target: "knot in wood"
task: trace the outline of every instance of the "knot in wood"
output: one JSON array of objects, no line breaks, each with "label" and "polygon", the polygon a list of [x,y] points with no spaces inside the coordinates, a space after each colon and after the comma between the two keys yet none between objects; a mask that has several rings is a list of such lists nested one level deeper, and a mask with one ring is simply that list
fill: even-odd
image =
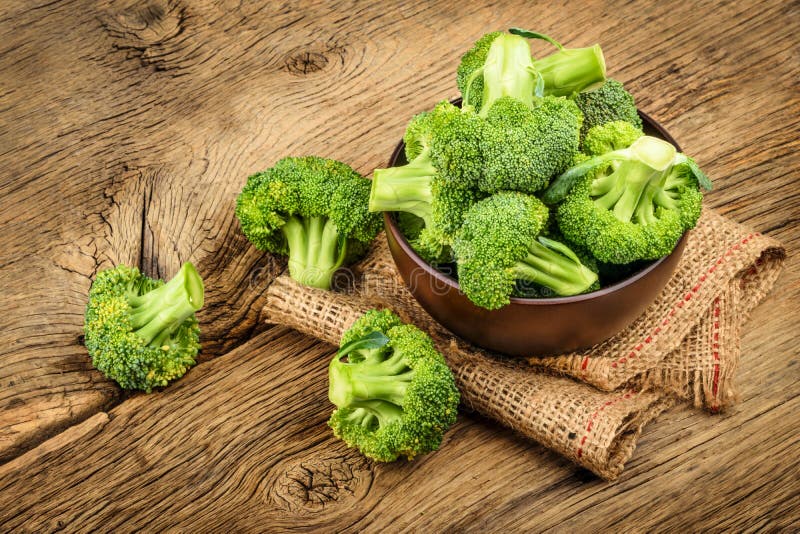
[{"label": "knot in wood", "polygon": [[344,64],[345,48],[341,46],[328,44],[321,47],[314,47],[289,53],[285,58],[285,68],[289,73],[301,76],[306,75],[323,70],[334,62],[338,61]]},{"label": "knot in wood", "polygon": [[329,61],[325,54],[318,52],[305,51],[290,55],[286,60],[286,69],[291,73],[301,75],[312,73],[323,69],[327,65]]},{"label": "knot in wood", "polygon": [[359,454],[348,452],[345,457],[300,461],[286,467],[284,472],[277,477],[270,490],[270,498],[278,507],[297,514],[316,513],[344,500],[357,499],[363,496],[371,485],[372,473],[368,461]]}]

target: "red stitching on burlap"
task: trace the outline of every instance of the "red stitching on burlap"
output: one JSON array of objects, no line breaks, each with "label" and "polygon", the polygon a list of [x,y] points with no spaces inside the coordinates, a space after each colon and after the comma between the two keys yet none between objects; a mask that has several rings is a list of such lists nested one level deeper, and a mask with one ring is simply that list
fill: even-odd
[{"label": "red stitching on burlap", "polygon": [[[713,334],[712,353],[714,361],[712,388],[712,396],[713,396],[711,408],[712,412],[718,410],[718,406],[717,397],[720,367],[719,348],[719,321],[715,321],[713,325],[714,329]],[[719,300],[718,296],[714,301],[714,317],[719,317],[720,313]]]},{"label": "red stitching on burlap", "polygon": [[[673,317],[678,309],[683,308],[684,304],[692,298],[692,294],[698,292],[700,288],[707,279],[707,275],[713,273],[726,257],[730,256],[732,252],[741,248],[741,245],[746,243],[755,236],[759,236],[759,233],[754,233],[745,237],[741,242],[734,245],[730,248],[699,278],[699,282],[691,288],[691,292],[685,294],[683,298],[674,305],[672,309],[668,312],[667,317],[662,321],[662,325],[668,324],[669,317]],[[617,368],[618,364],[625,363],[629,360],[635,358],[645,345],[639,342],[627,356],[619,359],[611,364],[611,368]],[[644,339],[644,344],[648,344],[652,342],[654,337],[658,335],[661,331],[661,327],[656,327],[651,334]],[[719,309],[718,306],[714,308],[715,317],[719,317]],[[588,362],[588,355],[584,360],[582,367],[584,370]],[[718,328],[719,322],[714,322],[714,329]],[[714,305],[719,303],[717,298]]]},{"label": "red stitching on burlap", "polygon": [[590,357],[586,356],[583,361],[581,366],[581,370],[584,371],[587,369],[589,358]]},{"label": "red stitching on burlap", "polygon": [[631,398],[636,392],[632,390],[615,399],[607,401],[591,415],[587,423],[585,432],[578,446],[576,454],[578,458],[582,457],[583,451],[583,446],[587,440],[590,433],[594,425],[594,423],[599,414],[604,411],[607,407],[611,406],[623,400]]}]

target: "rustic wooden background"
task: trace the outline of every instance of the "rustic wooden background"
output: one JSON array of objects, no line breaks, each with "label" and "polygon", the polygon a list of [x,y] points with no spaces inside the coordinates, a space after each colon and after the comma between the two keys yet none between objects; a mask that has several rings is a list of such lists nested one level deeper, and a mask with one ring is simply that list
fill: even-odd
[{"label": "rustic wooden background", "polygon": [[[409,2],[251,2],[231,0],[60,1],[4,0],[0,10],[0,530],[42,531],[63,529],[289,529],[303,526],[342,529],[529,530],[554,529],[800,528],[798,319],[800,287],[800,179],[800,5],[797,1],[653,2]],[[286,155],[316,154],[345,160],[364,173],[384,164],[410,115],[457,93],[453,76],[460,55],[481,33],[515,25],[545,31],[572,47],[602,43],[611,75],[625,82],[643,109],[661,121],[715,181],[716,188],[706,199],[724,213],[784,241],[790,252],[786,270],[769,300],[755,311],[742,342],[741,404],[721,417],[675,408],[649,427],[620,481],[608,485],[552,453],[476,416],[461,416],[440,451],[411,464],[373,465],[332,438],[324,423],[331,408],[326,399],[325,367],[333,349],[296,333],[258,321],[266,287],[285,265],[254,250],[239,232],[233,202],[247,175]],[[202,363],[168,389],[151,395],[126,395],[92,368],[80,338],[86,294],[96,271],[120,263],[136,264],[152,276],[169,277],[183,261],[193,260],[206,281]]]}]

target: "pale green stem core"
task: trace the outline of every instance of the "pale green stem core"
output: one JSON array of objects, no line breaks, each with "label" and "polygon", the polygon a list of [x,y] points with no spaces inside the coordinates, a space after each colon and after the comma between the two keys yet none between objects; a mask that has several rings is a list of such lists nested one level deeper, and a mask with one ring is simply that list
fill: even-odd
[{"label": "pale green stem core", "polygon": [[549,288],[559,295],[566,296],[583,293],[596,283],[598,278],[596,274],[578,261],[535,241],[528,247],[529,253],[522,261],[516,263],[514,267],[515,277],[524,280],[542,285]]},{"label": "pale green stem core", "polygon": [[204,298],[204,289],[202,280],[193,265],[188,262],[183,265],[178,273],[166,284],[142,295],[127,297],[131,310],[130,317],[132,330],[150,346],[160,347],[183,322],[203,306]]},{"label": "pale green stem core", "polygon": [[402,415],[402,408],[408,387],[414,377],[414,371],[407,366],[401,353],[394,352],[383,361],[377,361],[373,358],[368,362],[355,363],[342,361],[341,357],[334,357],[329,367],[329,400],[339,408],[352,408],[365,411],[359,416],[364,418],[368,414],[377,418],[382,425]]},{"label": "pale green stem core", "polygon": [[483,68],[484,91],[479,114],[485,117],[495,101],[503,97],[509,96],[521,101],[529,107],[533,107],[533,101],[537,78],[533,64],[529,43],[525,38],[515,35],[503,33],[492,41]]},{"label": "pale green stem core", "polygon": [[[648,172],[643,168],[649,168],[654,172],[650,174],[658,179],[671,172],[671,168],[685,156],[677,153],[674,146],[663,140],[648,135],[639,138],[628,148],[596,156],[571,167],[554,179],[542,195],[542,199],[545,204],[551,205],[562,201],[578,181],[588,173],[602,166],[610,164],[615,172],[594,179],[592,186],[592,196],[609,194],[609,198],[600,201],[599,205],[608,209],[622,198],[624,204],[615,214],[620,220],[629,221],[637,204],[630,204],[634,198],[638,204],[645,183],[638,187],[635,182],[642,179],[642,175]],[[629,182],[625,174],[633,170],[632,178],[633,186],[625,185],[625,191],[621,192],[615,182],[621,179]],[[636,169],[637,164],[643,169]]]},{"label": "pale green stem core", "polygon": [[584,91],[589,91],[600,87],[606,82],[606,67],[603,54],[599,45],[585,48],[564,49],[543,58],[533,61],[533,67],[540,73],[544,80],[544,95],[569,96]]},{"label": "pale green stem core", "polygon": [[289,259],[288,263],[290,276],[302,284],[322,289],[330,289],[332,278],[335,272],[344,262],[347,251],[347,240],[340,237],[335,223],[326,217],[308,217],[300,218],[292,215],[281,229],[287,240],[289,252]]},{"label": "pale green stem core", "polygon": [[374,170],[369,203],[369,211],[374,212],[389,211],[400,211],[414,214],[425,221],[426,226],[431,226],[432,206],[431,180],[437,172],[430,161],[429,149],[425,149],[411,162],[405,166]]},{"label": "pale green stem core", "polygon": [[403,413],[402,409],[396,405],[391,403],[379,400],[374,400],[370,401],[356,401],[350,406],[353,410],[348,418],[354,422],[369,430],[374,430],[402,417]]}]

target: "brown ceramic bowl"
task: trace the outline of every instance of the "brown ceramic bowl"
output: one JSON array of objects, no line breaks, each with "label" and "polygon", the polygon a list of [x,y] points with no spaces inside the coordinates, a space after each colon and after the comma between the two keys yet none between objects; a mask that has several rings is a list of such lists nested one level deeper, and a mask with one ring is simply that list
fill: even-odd
[{"label": "brown ceramic bowl", "polygon": [[[497,310],[486,310],[475,305],[462,293],[456,280],[434,268],[417,255],[398,228],[393,214],[384,213],[384,222],[390,250],[399,272],[414,297],[432,317],[452,332],[478,346],[505,354],[521,356],[556,354],[590,347],[609,338],[629,325],[651,304],[666,284],[676,267],[685,246],[686,234],[681,238],[671,254],[647,265],[628,278],[597,291],[576,296],[538,299],[512,298],[510,304]],[[674,139],[655,121],[644,113],[640,113],[646,133],[665,139],[680,149]],[[392,155],[389,166],[405,165],[404,146],[401,141]]]}]

